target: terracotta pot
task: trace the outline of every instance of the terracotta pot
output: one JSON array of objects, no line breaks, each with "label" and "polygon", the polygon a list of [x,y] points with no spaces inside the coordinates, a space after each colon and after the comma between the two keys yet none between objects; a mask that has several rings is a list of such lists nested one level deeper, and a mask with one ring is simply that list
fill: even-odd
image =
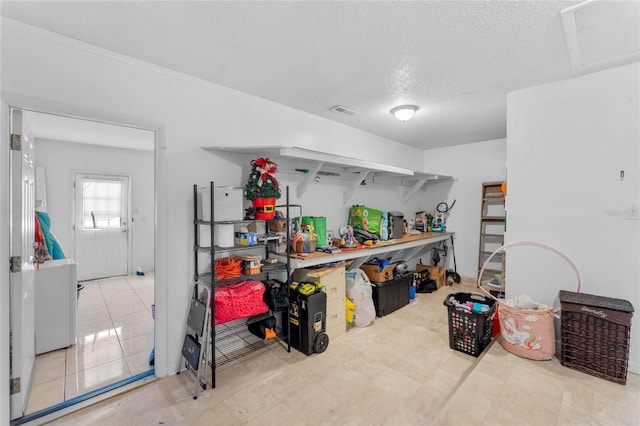
[{"label": "terracotta pot", "polygon": [[275,215],[275,210],[276,198],[257,198],[252,200],[252,204],[256,209],[255,218],[261,220],[269,220],[274,219]]}]

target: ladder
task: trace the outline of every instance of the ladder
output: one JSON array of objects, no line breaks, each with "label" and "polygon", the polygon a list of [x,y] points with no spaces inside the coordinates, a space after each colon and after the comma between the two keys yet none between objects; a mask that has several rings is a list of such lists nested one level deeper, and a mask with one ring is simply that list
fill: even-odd
[{"label": "ladder", "polygon": [[207,376],[208,354],[210,346],[209,341],[211,333],[210,316],[211,291],[206,286],[196,283],[194,286],[194,291],[191,299],[184,340],[178,372],[180,374],[183,361],[185,369],[191,373],[195,382],[194,394],[193,398],[197,399],[200,389],[205,390],[207,386]]},{"label": "ladder", "polygon": [[477,280],[496,296],[503,298],[505,285],[504,277],[505,263],[505,256],[503,252],[497,253],[487,265],[481,277],[479,276],[483,265],[492,253],[504,244],[504,236],[506,220],[505,209],[505,198],[501,188],[503,181],[495,182],[482,182],[482,194],[480,224],[479,250],[478,255],[478,272]]}]

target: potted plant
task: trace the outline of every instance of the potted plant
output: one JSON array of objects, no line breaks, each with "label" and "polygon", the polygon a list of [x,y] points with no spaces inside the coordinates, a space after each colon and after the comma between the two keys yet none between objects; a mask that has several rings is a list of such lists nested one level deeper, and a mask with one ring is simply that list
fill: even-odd
[{"label": "potted plant", "polygon": [[274,218],[276,201],[281,195],[281,191],[278,183],[274,175],[277,171],[277,164],[267,158],[260,157],[251,161],[251,169],[248,180],[245,186],[245,198],[251,201],[256,210],[255,219],[264,219],[269,220]]}]

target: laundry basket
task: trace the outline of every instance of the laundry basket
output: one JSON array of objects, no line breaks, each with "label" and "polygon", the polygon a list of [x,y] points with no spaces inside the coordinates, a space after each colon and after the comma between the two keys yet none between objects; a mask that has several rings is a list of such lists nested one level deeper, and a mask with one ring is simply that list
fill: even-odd
[{"label": "laundry basket", "polygon": [[561,343],[560,360],[562,365],[598,377],[621,384],[626,384],[630,345],[630,328],[634,309],[631,303],[625,300],[581,293],[576,293],[560,290],[559,297],[562,311],[561,320]]},{"label": "laundry basket", "polygon": [[521,309],[509,306],[503,300],[499,300],[481,285],[481,278],[486,267],[494,256],[509,247],[518,246],[535,246],[550,250],[564,258],[571,265],[577,276],[577,292],[580,292],[580,274],[574,263],[561,251],[546,244],[532,241],[517,241],[502,246],[494,251],[486,260],[478,276],[477,285],[481,290],[498,303],[498,315],[500,323],[500,343],[507,351],[522,357],[535,360],[551,360],[555,354],[555,331],[554,320],[557,309],[547,308],[535,310],[529,309]]},{"label": "laundry basket", "polygon": [[449,340],[450,348],[473,356],[478,357],[491,342],[492,338],[492,325],[494,320],[495,308],[496,302],[479,293],[457,293],[448,295],[443,303],[448,308]]}]

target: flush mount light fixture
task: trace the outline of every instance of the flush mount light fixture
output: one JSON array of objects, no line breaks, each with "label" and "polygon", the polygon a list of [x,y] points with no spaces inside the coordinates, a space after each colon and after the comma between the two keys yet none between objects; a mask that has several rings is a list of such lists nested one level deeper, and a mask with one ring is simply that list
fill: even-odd
[{"label": "flush mount light fixture", "polygon": [[394,115],[397,120],[404,122],[410,120],[414,116],[416,112],[419,108],[414,105],[401,105],[403,106],[398,106],[391,109],[390,112]]}]

